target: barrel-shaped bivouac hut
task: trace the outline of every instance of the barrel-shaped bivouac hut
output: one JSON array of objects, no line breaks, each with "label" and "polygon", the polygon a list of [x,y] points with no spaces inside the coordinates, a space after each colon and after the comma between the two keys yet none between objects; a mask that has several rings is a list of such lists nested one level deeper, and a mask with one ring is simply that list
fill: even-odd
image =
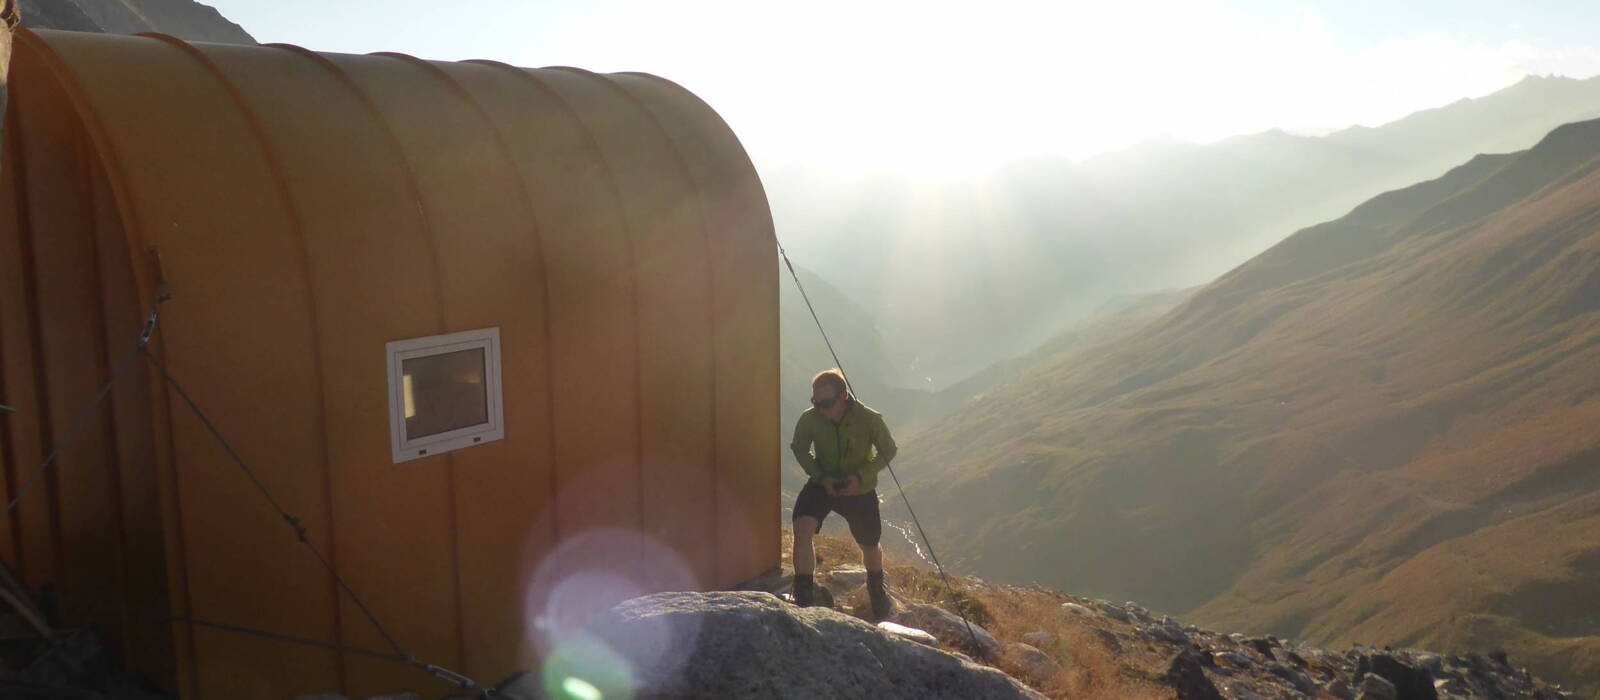
[{"label": "barrel-shaped bivouac hut", "polygon": [[[8,502],[86,406],[94,406],[75,438],[0,528],[0,554],[33,590],[47,588],[63,622],[95,628],[128,665],[185,698],[283,698],[318,692],[443,691],[424,671],[387,660],[178,621],[177,616],[388,654],[394,649],[200,419],[204,415],[407,654],[488,682],[538,663],[562,625],[609,598],[661,589],[724,589],[776,568],[779,556],[778,285],[771,217],[754,167],[727,124],[687,90],[653,75],[519,68],[488,61],[430,62],[399,54],[339,55],[286,46],[201,45],[159,35],[132,37],[20,30],[15,47],[0,169],[0,404],[0,453]],[[132,353],[151,308],[160,308],[148,360]],[[126,365],[102,404],[94,395]]]}]

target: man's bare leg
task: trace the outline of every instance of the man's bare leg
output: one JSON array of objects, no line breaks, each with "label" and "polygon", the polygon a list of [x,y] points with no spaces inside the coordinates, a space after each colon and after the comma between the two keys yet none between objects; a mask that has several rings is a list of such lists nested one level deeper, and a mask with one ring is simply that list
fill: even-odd
[{"label": "man's bare leg", "polygon": [[867,546],[861,546],[863,565],[867,572],[881,572],[883,569],[883,557],[881,547],[877,545]]},{"label": "man's bare leg", "polygon": [[883,569],[883,557],[881,548],[876,545],[871,546],[862,546],[863,564],[867,572],[867,589],[870,599],[873,619],[882,620],[888,618],[892,611],[892,605],[887,592]]},{"label": "man's bare leg", "polygon": [[801,516],[793,520],[793,564],[795,573],[792,589],[795,602],[802,606],[811,606],[815,601],[815,588],[813,576],[816,561],[813,546],[813,538],[818,528],[819,522],[815,517]]},{"label": "man's bare leg", "polygon": [[793,524],[793,564],[795,573],[799,575],[812,575],[815,567],[815,556],[813,546],[813,538],[819,524],[817,519],[809,516],[802,516],[794,519]]}]

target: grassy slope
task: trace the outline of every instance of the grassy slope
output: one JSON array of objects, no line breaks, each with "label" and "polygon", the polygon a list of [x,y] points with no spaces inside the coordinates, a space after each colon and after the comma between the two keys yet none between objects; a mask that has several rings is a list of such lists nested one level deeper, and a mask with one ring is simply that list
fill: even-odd
[{"label": "grassy slope", "polygon": [[899,460],[934,536],[966,569],[1009,580],[1035,580],[1096,595],[1136,598],[1220,627],[1266,631],[1321,642],[1422,643],[1447,647],[1504,643],[1542,673],[1569,680],[1600,678],[1600,617],[1589,602],[1600,589],[1600,495],[1600,267],[1600,122],[1561,127],[1528,153],[1477,158],[1437,180],[1375,198],[1342,219],[1304,230],[1225,276],[1147,329],[1100,346],[1060,354],[943,420]]},{"label": "grassy slope", "polygon": [[[1125,700],[1165,700],[1172,697],[1172,690],[1159,682],[1174,650],[1151,644],[1111,647],[1097,631],[1112,624],[1107,620],[1087,620],[1063,612],[1061,603],[1079,600],[1058,591],[990,584],[969,577],[953,577],[961,603],[974,623],[985,627],[1002,645],[1020,641],[1025,633],[1042,631],[1056,636],[1056,644],[1044,650],[1063,666],[1059,674],[1045,682],[1033,681],[1034,688],[1054,698],[1117,698]],[[935,573],[920,567],[900,564],[891,557],[887,562],[886,577],[892,592],[903,600],[954,609],[946,588]],[[823,534],[814,539],[815,552],[824,566],[859,563],[860,551],[851,540]],[[989,663],[1017,678],[1027,678],[1013,658],[1004,656]],[[790,564],[791,532],[784,528],[784,565]]]}]

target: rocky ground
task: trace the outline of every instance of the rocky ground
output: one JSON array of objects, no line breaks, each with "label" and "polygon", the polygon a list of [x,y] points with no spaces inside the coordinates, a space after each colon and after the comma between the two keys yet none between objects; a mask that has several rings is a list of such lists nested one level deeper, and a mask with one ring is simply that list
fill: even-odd
[{"label": "rocky ground", "polygon": [[[893,622],[931,632],[945,648],[962,651],[1011,675],[1052,698],[1179,698],[1370,700],[1533,698],[1540,700],[1574,697],[1555,685],[1538,680],[1501,652],[1466,655],[1439,654],[1423,650],[1359,647],[1340,650],[1321,649],[1270,636],[1258,637],[1209,631],[1152,612],[1134,603],[1113,603],[1042,588],[997,584],[970,577],[952,577],[953,597],[931,571],[891,563],[887,570],[898,608]],[[822,535],[816,542],[822,565],[816,580],[833,593],[838,609],[865,618],[864,572],[854,562],[860,556],[851,542]],[[966,610],[977,634],[968,634],[961,619],[948,611]],[[781,595],[785,581],[782,575],[774,577],[774,589]]]}]

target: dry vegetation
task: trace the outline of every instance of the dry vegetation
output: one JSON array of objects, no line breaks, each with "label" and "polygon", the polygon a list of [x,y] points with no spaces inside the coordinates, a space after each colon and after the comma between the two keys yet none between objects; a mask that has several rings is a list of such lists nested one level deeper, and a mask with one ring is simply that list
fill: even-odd
[{"label": "dry vegetation", "polygon": [[[1049,697],[1064,699],[1113,698],[1132,700],[1171,700],[1174,691],[1158,681],[1170,661],[1170,654],[1156,649],[1153,644],[1129,649],[1106,635],[1096,631],[1108,621],[1074,616],[1064,611],[1061,604],[1083,600],[1058,591],[996,584],[969,577],[951,576],[956,592],[951,596],[935,571],[899,562],[892,555],[886,554],[887,577],[892,594],[905,601],[934,604],[951,611],[960,607],[973,623],[986,628],[1003,646],[1020,641],[1024,634],[1041,631],[1054,635],[1057,643],[1043,650],[1061,665],[1061,672],[1047,682],[1031,684]],[[814,539],[821,570],[842,564],[860,564],[860,551],[851,540],[823,534]],[[990,663],[1020,680],[1027,676],[1012,658],[1005,656]],[[785,569],[790,566],[791,534],[786,527],[783,540]]]}]

